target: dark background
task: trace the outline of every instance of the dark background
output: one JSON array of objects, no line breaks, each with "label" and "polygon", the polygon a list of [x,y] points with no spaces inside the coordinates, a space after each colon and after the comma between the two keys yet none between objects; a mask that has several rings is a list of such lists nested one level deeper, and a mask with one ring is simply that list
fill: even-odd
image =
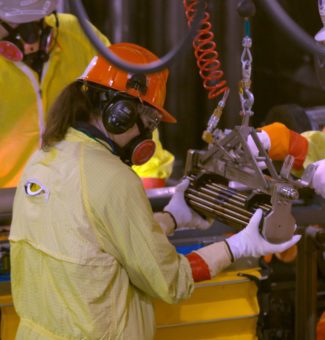
[{"label": "dark background", "polygon": [[[252,90],[255,96],[254,113],[251,124],[257,127],[261,125],[270,109],[276,105],[294,103],[304,107],[316,106],[325,104],[325,96],[316,79],[314,70],[313,57],[298,47],[279,30],[261,8],[257,7],[256,13],[252,20],[253,58]],[[137,43],[151,50],[159,56],[163,55],[179,43],[187,31],[187,26],[183,2],[179,0],[82,0],[90,19],[113,43],[124,41]],[[162,144],[177,157],[175,169],[182,169],[187,149],[192,148],[202,148],[206,145],[200,138],[217,100],[208,99],[208,92],[203,88],[193,54],[192,46],[188,46],[171,67],[165,107],[178,119],[178,124],[161,124],[160,131]],[[243,37],[243,20],[236,11],[239,0],[208,0],[207,2],[220,60],[222,64],[221,68],[225,73],[223,78],[227,80],[231,93],[221,121],[221,128],[231,128],[240,122],[238,91],[238,82],[241,77],[240,57],[242,52],[241,42]],[[317,7],[317,0],[280,0],[281,4],[295,21],[313,37],[322,26]]]}]

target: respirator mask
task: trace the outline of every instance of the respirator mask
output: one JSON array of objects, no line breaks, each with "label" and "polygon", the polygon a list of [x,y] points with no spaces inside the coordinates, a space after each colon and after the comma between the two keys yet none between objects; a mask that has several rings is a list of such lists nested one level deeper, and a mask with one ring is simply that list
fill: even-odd
[{"label": "respirator mask", "polygon": [[147,162],[153,155],[155,151],[155,144],[152,138],[152,133],[158,126],[161,120],[161,114],[154,107],[142,102],[139,98],[131,96],[125,93],[117,91],[106,91],[101,93],[100,98],[100,110],[104,127],[110,133],[118,135],[126,132],[135,125],[138,127],[139,133],[136,137],[132,138],[124,147],[118,147],[118,153],[122,161],[129,165],[141,165]]},{"label": "respirator mask", "polygon": [[49,59],[49,52],[53,44],[53,28],[45,24],[43,18],[42,20],[19,24],[11,24],[4,22],[0,22],[1,27],[0,32],[0,54],[10,61],[15,62],[24,62],[33,69],[38,72],[42,65]]},{"label": "respirator mask", "polygon": [[140,116],[139,116],[136,122],[140,133],[139,135],[135,137],[127,144],[122,148],[120,148],[121,152],[120,157],[123,162],[129,165],[141,165],[147,162],[153,156],[156,147],[155,143],[152,139],[152,134],[153,130],[157,127],[159,123],[157,123],[156,127],[150,126],[152,127],[145,126]]}]

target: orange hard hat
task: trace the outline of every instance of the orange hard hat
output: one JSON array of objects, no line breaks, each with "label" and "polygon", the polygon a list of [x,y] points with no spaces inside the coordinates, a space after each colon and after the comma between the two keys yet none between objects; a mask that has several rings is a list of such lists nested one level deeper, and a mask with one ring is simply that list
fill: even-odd
[{"label": "orange hard hat", "polygon": [[[139,98],[143,101],[156,108],[162,115],[162,121],[169,122],[176,122],[175,118],[163,108],[166,94],[166,84],[168,76],[168,69],[154,73],[146,74],[132,74],[118,68],[101,56],[96,56],[90,63],[83,74],[79,79],[105,87],[124,92],[132,96]],[[108,47],[111,51],[124,61],[135,64],[146,64],[158,60],[158,57],[146,49],[138,45],[131,43],[117,43]]]}]

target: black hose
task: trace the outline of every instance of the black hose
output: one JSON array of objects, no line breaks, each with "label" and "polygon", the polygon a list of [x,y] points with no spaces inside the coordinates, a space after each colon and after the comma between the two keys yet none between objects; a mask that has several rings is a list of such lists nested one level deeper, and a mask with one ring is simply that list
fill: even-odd
[{"label": "black hose", "polygon": [[291,18],[279,4],[277,0],[255,0],[270,16],[273,21],[281,28],[283,32],[287,34],[291,40],[292,40],[299,46],[306,51],[312,54],[320,56],[325,56],[325,48],[317,42],[298,25],[294,22]]},{"label": "black hose", "polygon": [[100,54],[111,63],[117,67],[131,73],[153,73],[167,68],[181,52],[186,45],[192,44],[192,40],[197,32],[204,14],[205,0],[199,0],[195,17],[189,31],[183,40],[175,47],[158,60],[147,64],[142,65],[126,62],[121,59],[110,51],[100,40],[95,34],[88,21],[88,17],[82,4],[81,0],[69,0],[69,3],[73,11],[76,15],[84,32],[90,41]]}]

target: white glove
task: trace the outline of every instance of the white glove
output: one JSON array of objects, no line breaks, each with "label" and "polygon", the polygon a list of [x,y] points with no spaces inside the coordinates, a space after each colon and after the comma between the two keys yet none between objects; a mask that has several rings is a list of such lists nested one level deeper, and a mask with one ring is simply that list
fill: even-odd
[{"label": "white glove", "polygon": [[[270,138],[266,132],[262,130],[257,132],[257,136],[259,139],[264,149],[268,151],[269,150],[271,146],[271,142]],[[251,135],[249,135],[247,139],[247,145],[249,148],[253,157],[255,158],[259,155],[259,151]],[[229,181],[228,185],[230,188],[238,190],[238,191],[249,190],[250,188],[246,186],[246,185],[239,182],[233,181]],[[258,162],[258,166],[261,170],[266,168],[266,166],[265,162],[261,161],[262,162]]]},{"label": "white glove", "polygon": [[317,194],[321,195],[324,199],[325,197],[325,159],[312,163],[317,166],[317,168],[314,174],[312,181],[312,186]]},{"label": "white glove", "polygon": [[[261,143],[264,149],[268,151],[269,150],[270,150],[271,145],[271,141],[269,135],[263,130],[256,132],[257,136]],[[259,151],[251,135],[249,135],[247,140],[247,144],[253,156],[258,156]]]},{"label": "white glove", "polygon": [[209,228],[211,226],[211,222],[203,218],[197,213],[189,207],[185,201],[184,194],[190,183],[189,179],[183,179],[176,187],[175,192],[167,206],[163,210],[170,213],[174,218],[177,224],[177,228],[181,228],[185,227],[190,228],[195,228],[204,230]]},{"label": "white glove", "polygon": [[292,246],[300,240],[301,235],[294,235],[290,240],[280,244],[274,244],[270,243],[264,239],[260,233],[259,229],[259,225],[262,217],[262,209],[257,209],[245,229],[234,235],[228,238],[226,241],[228,244],[234,258],[236,260],[243,257],[250,257],[248,256],[258,257],[273,253],[282,252],[286,250]]}]

